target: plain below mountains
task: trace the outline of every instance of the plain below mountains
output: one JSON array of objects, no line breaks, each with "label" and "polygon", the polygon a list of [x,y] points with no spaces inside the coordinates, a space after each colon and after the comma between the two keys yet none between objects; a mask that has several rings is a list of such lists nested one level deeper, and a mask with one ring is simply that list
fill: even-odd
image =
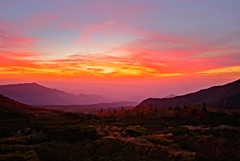
[{"label": "plain below mountains", "polygon": [[114,101],[110,98],[104,96],[92,94],[81,94],[77,95],[66,93],[62,91],[45,87],[36,83],[24,83],[22,84],[16,84],[4,85],[0,86],[0,94],[15,100],[22,103],[30,105],[70,105],[89,104],[93,104],[105,102],[110,102]]},{"label": "plain below mountains", "polygon": [[235,109],[240,109],[240,78],[239,80],[220,86],[214,86],[210,88],[207,89],[203,89],[197,92],[184,95],[180,96],[176,96],[172,98],[149,98],[143,101],[138,105],[137,104],[137,108],[150,108],[148,107],[157,108],[164,108],[182,106],[189,104],[201,106],[204,104],[208,107],[211,108]]},{"label": "plain below mountains", "polygon": [[102,103],[94,104],[76,105],[51,105],[45,106],[47,105],[40,106],[36,106],[39,107],[47,109],[52,109],[61,110],[67,112],[73,112],[89,114],[97,114],[100,110],[109,111],[121,109],[132,109],[138,104],[137,102],[125,101],[120,101],[120,102]]}]

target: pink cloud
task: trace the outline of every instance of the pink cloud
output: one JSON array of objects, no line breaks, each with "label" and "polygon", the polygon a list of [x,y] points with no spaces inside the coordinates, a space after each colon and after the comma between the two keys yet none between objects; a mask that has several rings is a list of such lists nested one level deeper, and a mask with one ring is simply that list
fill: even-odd
[{"label": "pink cloud", "polygon": [[112,31],[117,28],[119,28],[120,22],[114,21],[107,21],[99,23],[89,25],[88,23],[88,25],[84,25],[81,31],[80,39],[79,39],[78,43],[81,43],[86,41],[94,34],[98,32],[103,32],[103,31],[107,32]]},{"label": "pink cloud", "polygon": [[35,61],[39,60],[36,53],[30,52],[24,52],[16,51],[18,52],[8,51],[0,50],[0,66],[6,66],[4,67],[11,66],[33,66],[34,61]]},{"label": "pink cloud", "polygon": [[[152,67],[164,72],[169,72],[174,71],[188,74],[197,72],[200,70],[205,70],[217,67],[223,67],[226,65],[236,64],[236,60],[234,57],[240,50],[239,48],[226,46],[223,45],[223,42],[208,42],[199,40],[192,38],[166,34],[158,33],[152,33],[142,32],[145,37],[130,43],[126,44],[121,47],[113,50],[119,51],[118,52],[122,51],[129,54],[132,59],[136,60],[144,66]],[[219,43],[221,43],[224,47],[220,46],[219,48]],[[229,64],[225,64],[226,60]]]},{"label": "pink cloud", "polygon": [[10,32],[11,30],[11,32],[16,30],[17,28],[18,30],[19,25],[18,25],[14,23],[12,23],[4,19],[0,18],[0,28],[1,32]]},{"label": "pink cloud", "polygon": [[19,49],[23,49],[25,50],[31,48],[38,40],[38,39],[28,36],[21,31],[21,30],[23,26],[1,19],[0,20],[0,49],[5,49],[12,50]]},{"label": "pink cloud", "polygon": [[26,19],[26,28],[33,30],[34,29],[42,29],[49,26],[49,25],[54,24],[57,22],[57,15],[53,13],[49,12],[42,12],[38,13],[31,15],[27,18]]},{"label": "pink cloud", "polygon": [[96,13],[108,16],[112,16],[126,19],[126,18],[135,17],[136,19],[135,15],[143,14],[150,10],[150,4],[145,1],[130,1],[122,0],[121,2],[117,3],[116,3],[112,1],[102,1],[97,2],[90,6],[89,5],[89,9],[94,10]]},{"label": "pink cloud", "polygon": [[31,47],[37,40],[33,38],[25,36],[12,34],[8,34],[4,32],[0,32],[0,49],[7,49],[22,48]]}]

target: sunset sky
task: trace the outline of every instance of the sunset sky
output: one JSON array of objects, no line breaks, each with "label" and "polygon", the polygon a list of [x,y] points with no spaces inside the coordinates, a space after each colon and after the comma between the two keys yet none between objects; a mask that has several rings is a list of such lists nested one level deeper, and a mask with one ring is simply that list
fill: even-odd
[{"label": "sunset sky", "polygon": [[240,0],[234,0],[105,0],[0,0],[0,83],[27,82],[37,82],[43,85],[67,91],[73,93],[90,93],[101,94],[113,97],[118,100],[139,100],[149,97],[162,97],[173,93],[178,95],[194,91],[214,85],[223,84],[240,78]]}]

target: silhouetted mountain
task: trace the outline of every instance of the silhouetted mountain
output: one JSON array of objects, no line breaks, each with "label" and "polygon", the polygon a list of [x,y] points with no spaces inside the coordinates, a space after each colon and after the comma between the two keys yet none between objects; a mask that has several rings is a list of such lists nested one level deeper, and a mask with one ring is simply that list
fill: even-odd
[{"label": "silhouetted mountain", "polygon": [[85,94],[75,95],[66,93],[55,89],[51,89],[40,85],[35,83],[26,83],[22,84],[18,84],[4,85],[0,86],[0,94],[2,94],[17,101],[25,104],[34,105],[65,105],[86,104],[92,104],[104,102],[108,102],[112,101],[112,100],[106,97],[98,95],[89,95]]},{"label": "silhouetted mountain", "polygon": [[155,98],[149,98],[141,102],[137,107],[137,108],[150,107],[156,107],[160,108],[180,106],[185,106],[183,105],[189,104],[202,105],[204,101],[208,107],[218,108],[233,109],[240,109],[240,80],[239,80],[220,86],[216,86],[206,89],[201,90],[197,92],[175,97],[173,98],[161,98],[163,99]]}]

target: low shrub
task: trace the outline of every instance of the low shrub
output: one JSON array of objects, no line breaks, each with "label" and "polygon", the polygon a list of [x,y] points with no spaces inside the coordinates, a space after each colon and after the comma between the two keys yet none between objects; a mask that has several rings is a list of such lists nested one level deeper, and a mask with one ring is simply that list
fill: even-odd
[{"label": "low shrub", "polygon": [[126,131],[126,133],[130,136],[134,137],[141,136],[145,134],[147,134],[148,131],[145,127],[138,125],[134,126],[128,126],[125,131]]}]

